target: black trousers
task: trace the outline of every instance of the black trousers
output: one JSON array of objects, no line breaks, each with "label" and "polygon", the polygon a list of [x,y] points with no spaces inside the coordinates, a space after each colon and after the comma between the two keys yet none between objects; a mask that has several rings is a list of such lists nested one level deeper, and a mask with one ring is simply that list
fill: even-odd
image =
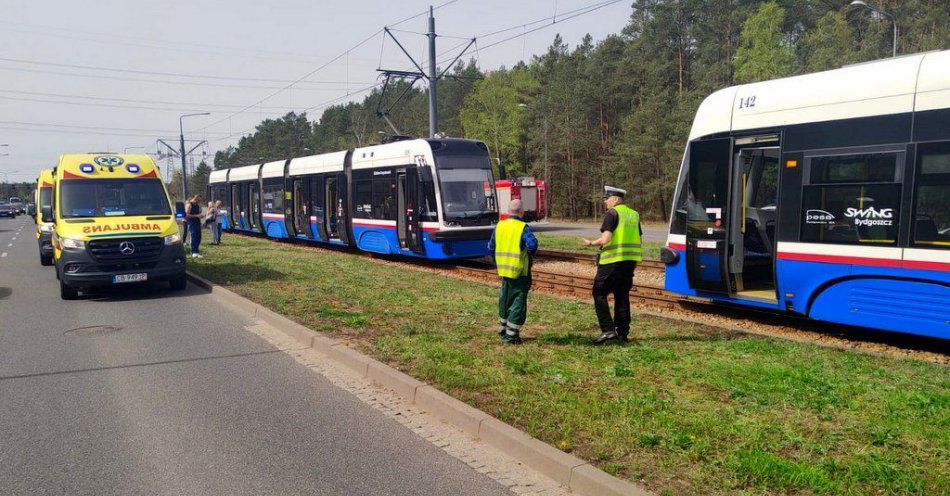
[{"label": "black trousers", "polygon": [[[593,290],[594,305],[600,328],[602,332],[616,331],[620,336],[628,336],[631,321],[629,293],[633,285],[633,279],[636,266],[636,261],[622,261],[610,264],[599,265],[594,281]],[[611,315],[608,299],[609,293],[614,295],[614,316]]]}]

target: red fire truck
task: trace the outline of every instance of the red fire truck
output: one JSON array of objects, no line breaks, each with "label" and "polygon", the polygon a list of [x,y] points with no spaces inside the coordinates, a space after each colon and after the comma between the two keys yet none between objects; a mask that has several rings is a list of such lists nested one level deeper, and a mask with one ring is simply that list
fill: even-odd
[{"label": "red fire truck", "polygon": [[524,177],[507,180],[498,180],[495,184],[497,195],[499,212],[501,220],[507,218],[509,202],[513,199],[522,199],[524,211],[524,220],[528,222],[540,221],[546,219],[548,215],[547,200],[548,195],[547,186],[544,181],[537,180],[533,177]]}]

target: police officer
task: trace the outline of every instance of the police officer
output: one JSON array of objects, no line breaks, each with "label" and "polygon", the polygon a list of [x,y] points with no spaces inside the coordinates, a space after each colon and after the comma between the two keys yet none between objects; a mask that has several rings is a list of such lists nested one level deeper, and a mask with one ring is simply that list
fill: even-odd
[{"label": "police officer", "polygon": [[516,199],[509,203],[509,217],[498,223],[489,242],[489,252],[493,252],[498,274],[502,279],[498,305],[500,329],[499,334],[504,342],[511,344],[521,344],[520,332],[526,320],[527,308],[527,298],[531,285],[531,264],[538,247],[538,242],[532,231],[522,219],[523,213],[522,200]]},{"label": "police officer", "polygon": [[[622,204],[626,191],[622,189],[609,186],[604,186],[604,202],[606,213],[600,230],[602,235],[594,240],[582,239],[584,246],[602,246],[598,259],[598,269],[594,280],[593,293],[595,308],[601,330],[601,335],[594,340],[597,345],[613,340],[627,343],[631,318],[629,297],[637,262],[642,260],[641,236],[642,230],[638,212]],[[614,315],[612,319],[607,298],[612,292],[614,296]]]}]

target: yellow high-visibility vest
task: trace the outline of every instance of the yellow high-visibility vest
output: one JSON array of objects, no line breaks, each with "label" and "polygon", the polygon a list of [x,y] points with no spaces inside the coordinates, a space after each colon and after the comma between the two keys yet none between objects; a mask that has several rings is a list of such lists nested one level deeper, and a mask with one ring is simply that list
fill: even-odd
[{"label": "yellow high-visibility vest", "polygon": [[638,212],[624,205],[618,205],[614,208],[618,215],[618,224],[612,235],[610,242],[602,247],[598,263],[602,265],[624,261],[634,261],[638,262],[642,260],[642,251]]},{"label": "yellow high-visibility vest", "polygon": [[517,219],[509,218],[501,221],[496,225],[494,237],[495,241],[495,262],[499,276],[514,279],[527,274],[528,270],[528,257],[527,250],[521,250],[521,241],[523,232],[526,225],[523,221]]}]

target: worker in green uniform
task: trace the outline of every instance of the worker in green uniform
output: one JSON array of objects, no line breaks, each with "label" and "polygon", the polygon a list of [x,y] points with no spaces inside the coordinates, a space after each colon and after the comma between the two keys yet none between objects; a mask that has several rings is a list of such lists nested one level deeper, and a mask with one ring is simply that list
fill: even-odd
[{"label": "worker in green uniform", "polygon": [[522,200],[516,199],[509,203],[509,218],[499,221],[488,244],[489,252],[493,254],[498,274],[502,279],[498,305],[499,315],[499,334],[504,342],[511,344],[521,344],[520,333],[526,320],[527,312],[527,298],[531,285],[531,265],[538,246],[538,242],[532,231],[523,220]]},{"label": "worker in green uniform", "polygon": [[[633,278],[637,262],[642,261],[642,248],[641,243],[642,229],[638,212],[622,204],[626,191],[622,189],[609,186],[604,186],[604,194],[605,216],[600,230],[601,236],[594,240],[582,239],[584,246],[601,246],[593,289],[594,304],[601,332],[594,342],[599,345],[613,340],[623,343],[627,342],[631,323],[629,293],[633,285]],[[607,298],[610,293],[614,295],[614,314],[612,318]]]}]

